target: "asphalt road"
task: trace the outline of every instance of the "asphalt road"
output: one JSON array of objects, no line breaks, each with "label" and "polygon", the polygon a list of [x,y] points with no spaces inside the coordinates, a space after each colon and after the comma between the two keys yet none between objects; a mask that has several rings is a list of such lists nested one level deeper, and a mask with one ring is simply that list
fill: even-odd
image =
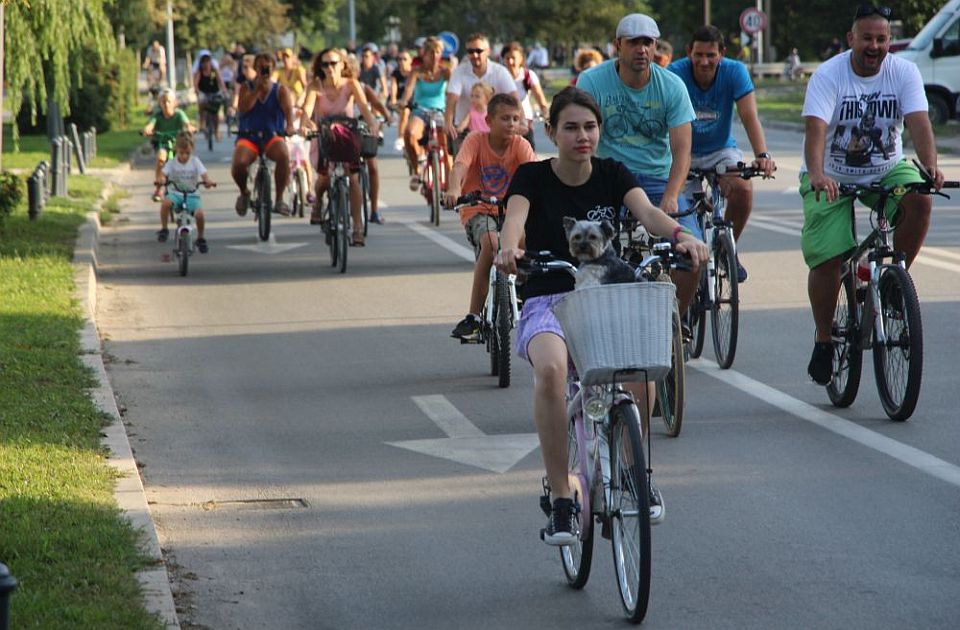
[{"label": "asphalt road", "polygon": [[[598,538],[592,577],[582,593],[566,588],[557,552],[537,539],[544,520],[538,507],[541,467],[531,420],[531,371],[517,359],[510,389],[497,389],[484,351],[449,339],[449,331],[466,310],[472,264],[457,218],[446,213],[439,228],[427,227],[427,206],[406,187],[405,166],[395,153],[382,157],[385,226],[372,225],[366,248],[351,248],[346,275],[335,273],[319,230],[302,219],[275,219],[276,242],[258,245],[255,223],[235,216],[226,142],[213,153],[198,152],[221,187],[205,194],[211,253],[193,257],[188,278],[178,277],[168,245],[155,242],[157,206],[149,202],[151,171],[137,168],[122,184],[131,191],[118,222],[105,230],[100,243],[100,331],[165,553],[185,628],[550,628],[618,626],[622,620],[608,544]],[[757,184],[754,217],[739,246],[751,278],[742,287],[740,346],[732,370],[718,371],[710,348],[688,366],[688,412],[681,437],[671,440],[654,424],[653,467],[668,508],[666,523],[654,529],[651,605],[646,628],[956,628],[960,614],[960,458],[956,364],[960,287],[960,198],[937,200],[927,248],[912,270],[922,299],[926,351],[922,397],[913,419],[901,424],[885,419],[867,356],[859,398],[850,409],[836,410],[804,374],[814,333],[806,297],[806,271],[799,251],[800,201],[796,192],[801,136],[770,129],[768,142],[781,167],[776,180]],[[960,178],[960,159],[945,160],[949,177]]]}]

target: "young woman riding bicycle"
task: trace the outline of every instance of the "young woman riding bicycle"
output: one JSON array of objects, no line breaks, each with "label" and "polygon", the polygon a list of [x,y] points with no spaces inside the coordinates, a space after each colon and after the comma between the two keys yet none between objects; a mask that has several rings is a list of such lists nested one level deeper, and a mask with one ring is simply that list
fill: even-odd
[{"label": "young woman riding bicycle", "polygon": [[[707,258],[706,245],[682,229],[678,223],[651,204],[631,173],[618,161],[593,157],[599,140],[602,117],[598,106],[588,93],[570,86],[555,96],[549,112],[548,135],[558,148],[558,158],[520,165],[508,189],[506,218],[501,238],[501,252],[494,261],[506,273],[516,273],[516,262],[525,253],[518,245],[525,235],[527,250],[549,252],[573,263],[562,222],[564,215],[584,219],[601,215],[617,225],[620,206],[625,206],[653,234],[673,238],[679,252],[689,254],[694,264]],[[532,364],[534,371],[534,417],[549,483],[554,498],[552,514],[546,527],[544,541],[553,545],[572,544],[574,508],[567,476],[567,439],[565,391],[569,357],[562,331],[550,307],[573,288],[573,279],[566,275],[532,276],[520,291],[525,301],[517,332],[517,353]],[[641,386],[634,394],[645,405],[647,388]]]},{"label": "young woman riding bicycle", "polygon": [[[449,70],[441,65],[443,46],[439,39],[431,37],[424,42],[422,65],[410,74],[400,106],[416,105],[407,123],[404,136],[405,150],[411,169],[410,189],[414,191],[418,190],[420,185],[420,175],[422,163],[426,158],[422,144],[429,121],[426,110],[435,110],[444,111],[446,103],[446,86],[450,76]],[[446,144],[445,134],[440,134],[440,143]]]},{"label": "young woman riding bicycle", "polygon": [[[312,127],[326,116],[341,116],[354,117],[354,103],[358,106],[370,132],[377,133],[379,126],[370,109],[359,81],[345,72],[345,56],[340,49],[328,48],[317,55],[312,66],[313,79],[307,91],[303,114],[305,125]],[[365,243],[362,226],[361,207],[361,193],[358,174],[359,164],[352,164],[350,171],[350,207],[354,229],[351,243],[362,247]],[[321,153],[318,140],[311,147],[312,162],[319,165],[317,172],[317,199],[329,187],[329,178],[326,164],[320,161]],[[359,137],[352,138],[355,132],[342,125],[334,125],[345,141],[356,141],[357,151],[359,156]],[[321,219],[318,206],[314,207],[310,223],[319,223]]]}]

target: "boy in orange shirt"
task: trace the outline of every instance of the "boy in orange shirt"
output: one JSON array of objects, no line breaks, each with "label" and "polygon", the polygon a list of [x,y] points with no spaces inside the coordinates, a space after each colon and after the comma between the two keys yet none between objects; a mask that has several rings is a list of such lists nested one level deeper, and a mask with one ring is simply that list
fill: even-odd
[{"label": "boy in orange shirt", "polygon": [[[501,199],[505,195],[513,174],[520,164],[536,160],[536,155],[530,145],[519,133],[524,118],[522,109],[516,98],[508,94],[496,94],[488,103],[486,121],[490,128],[490,132],[473,132],[466,137],[459,150],[449,178],[445,201],[448,207],[453,206],[461,194],[480,190],[484,198],[494,197]],[[461,209],[460,216],[468,240],[474,248],[476,259],[468,315],[454,327],[451,337],[471,340],[479,335],[481,328],[480,310],[487,297],[489,272],[498,248],[496,225],[497,208],[487,203]]]}]

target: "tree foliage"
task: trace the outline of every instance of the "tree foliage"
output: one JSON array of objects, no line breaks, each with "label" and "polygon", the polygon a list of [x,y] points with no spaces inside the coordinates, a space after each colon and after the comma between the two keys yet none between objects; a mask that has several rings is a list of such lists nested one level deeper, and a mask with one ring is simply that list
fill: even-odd
[{"label": "tree foliage", "polygon": [[116,46],[111,25],[105,13],[103,0],[3,0],[6,12],[4,40],[6,53],[4,59],[9,107],[15,118],[27,96],[33,117],[39,109],[44,112],[48,97],[68,113],[71,89],[82,84],[82,69],[85,64],[105,64],[114,58]]},{"label": "tree foliage", "polygon": [[277,37],[292,28],[288,16],[289,4],[280,0],[175,0],[175,31],[177,45],[183,50],[195,50],[203,48],[229,47],[234,41],[261,47],[270,47]]}]

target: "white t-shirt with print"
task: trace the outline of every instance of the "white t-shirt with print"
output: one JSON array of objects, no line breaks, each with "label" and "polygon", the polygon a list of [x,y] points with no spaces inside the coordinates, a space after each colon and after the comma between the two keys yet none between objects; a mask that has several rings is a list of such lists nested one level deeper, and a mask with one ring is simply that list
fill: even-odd
[{"label": "white t-shirt with print", "polygon": [[487,60],[487,70],[483,76],[478,77],[475,73],[469,59],[464,59],[452,73],[446,89],[447,94],[456,94],[458,98],[454,115],[454,125],[458,123],[468,116],[471,105],[470,100],[470,93],[474,84],[482,81],[493,87],[495,93],[511,93],[516,92],[517,88],[513,78],[507,68],[493,61]]},{"label": "white t-shirt with print", "polygon": [[[878,74],[868,77],[855,75],[851,63],[851,52],[847,51],[821,64],[811,78],[807,88],[802,115],[815,117],[828,122],[825,146],[824,173],[842,183],[868,184],[891,170],[903,157],[902,134],[905,114],[927,110],[928,106],[920,73],[915,63],[887,53]],[[808,172],[804,161],[800,172]]]},{"label": "white t-shirt with print", "polygon": [[202,177],[208,171],[196,156],[191,156],[187,163],[181,163],[175,156],[166,163],[163,168],[163,173],[172,184],[178,189],[184,191],[188,191],[196,189]]}]

